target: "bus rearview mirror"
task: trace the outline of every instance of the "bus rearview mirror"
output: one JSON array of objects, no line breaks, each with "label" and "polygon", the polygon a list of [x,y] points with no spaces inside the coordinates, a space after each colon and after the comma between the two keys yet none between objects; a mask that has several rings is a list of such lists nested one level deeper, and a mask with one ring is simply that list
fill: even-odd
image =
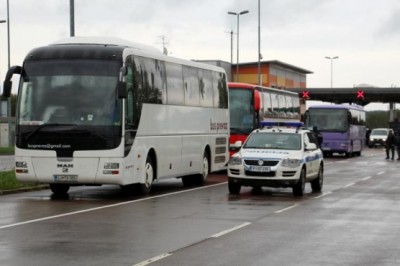
[{"label": "bus rearview mirror", "polygon": [[118,97],[121,99],[122,98],[127,98],[127,88],[126,83],[122,81],[118,81],[117,86]]}]

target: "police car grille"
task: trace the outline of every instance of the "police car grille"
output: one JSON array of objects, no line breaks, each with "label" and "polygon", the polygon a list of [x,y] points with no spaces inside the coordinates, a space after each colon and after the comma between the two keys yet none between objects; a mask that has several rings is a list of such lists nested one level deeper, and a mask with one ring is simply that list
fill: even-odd
[{"label": "police car grille", "polygon": [[275,171],[265,172],[259,172],[245,171],[245,173],[247,176],[251,176],[266,177],[274,177],[275,175]]},{"label": "police car grille", "polygon": [[279,161],[263,161],[263,164],[261,165],[258,164],[259,160],[244,160],[245,164],[248,165],[265,166],[275,166],[277,165]]}]

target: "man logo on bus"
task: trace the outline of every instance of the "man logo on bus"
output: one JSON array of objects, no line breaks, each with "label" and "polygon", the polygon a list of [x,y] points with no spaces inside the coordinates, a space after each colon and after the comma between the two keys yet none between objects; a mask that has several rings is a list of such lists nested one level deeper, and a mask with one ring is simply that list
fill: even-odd
[{"label": "man logo on bus", "polygon": [[57,164],[57,168],[62,168],[62,172],[64,173],[68,173],[69,169],[69,168],[73,168],[73,164]]}]

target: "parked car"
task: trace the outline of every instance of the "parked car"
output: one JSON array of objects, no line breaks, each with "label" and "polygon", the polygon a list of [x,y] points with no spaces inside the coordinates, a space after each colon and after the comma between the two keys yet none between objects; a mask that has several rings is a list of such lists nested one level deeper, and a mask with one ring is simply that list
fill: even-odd
[{"label": "parked car", "polygon": [[368,145],[370,148],[375,147],[381,146],[385,146],[386,140],[388,135],[390,131],[393,132],[393,129],[389,128],[374,128],[376,129],[372,129],[370,134],[369,137]]},{"label": "parked car", "polygon": [[230,194],[239,194],[242,186],[248,186],[258,189],[262,187],[287,187],[292,188],[294,196],[303,196],[306,182],[310,182],[313,191],[318,192],[322,190],[323,182],[324,163],[322,152],[317,143],[318,141],[315,135],[312,131],[298,127],[288,127],[281,124],[278,126],[273,126],[255,130],[250,134],[244,144],[238,143],[241,148],[236,154],[232,155],[228,164],[228,185]]}]

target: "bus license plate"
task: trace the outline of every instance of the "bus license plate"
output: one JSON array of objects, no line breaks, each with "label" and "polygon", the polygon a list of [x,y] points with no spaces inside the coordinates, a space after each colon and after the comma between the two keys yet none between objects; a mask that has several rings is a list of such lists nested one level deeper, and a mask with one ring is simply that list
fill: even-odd
[{"label": "bus license plate", "polygon": [[78,180],[78,175],[53,175],[54,181],[57,182],[77,182]]},{"label": "bus license plate", "polygon": [[257,172],[270,172],[271,170],[272,169],[268,166],[251,166],[250,169],[250,171]]}]

